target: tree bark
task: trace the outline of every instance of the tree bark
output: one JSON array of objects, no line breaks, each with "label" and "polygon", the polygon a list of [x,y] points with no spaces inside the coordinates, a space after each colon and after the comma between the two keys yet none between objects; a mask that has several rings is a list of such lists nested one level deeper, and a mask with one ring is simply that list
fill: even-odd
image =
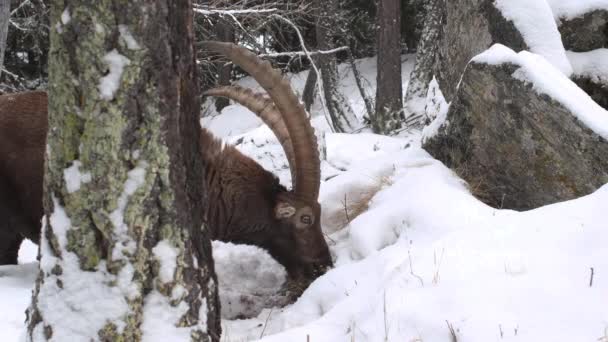
[{"label": "tree bark", "polygon": [[304,105],[307,112],[310,112],[316,94],[317,82],[317,75],[314,69],[311,64],[306,80],[302,95],[302,101]]},{"label": "tree bark", "polygon": [[378,0],[378,11],[377,15],[378,25],[377,39],[378,57],[376,101],[376,106],[375,115],[371,118],[373,131],[382,134],[386,134],[400,128],[400,115],[403,109],[401,75],[401,70],[400,25],[400,0]]},{"label": "tree bark", "polygon": [[10,0],[2,0],[0,3],[0,77],[3,69],[4,61],[4,56],[7,44],[7,39],[8,29],[10,18]]},{"label": "tree bark", "polygon": [[373,114],[374,104],[373,100],[367,93],[363,84],[363,77],[360,73],[356,65],[356,62],[354,58],[352,53],[352,49],[348,51],[348,57],[349,63],[353,72],[354,79],[361,96],[364,101],[365,106],[366,110],[366,117],[368,118]]},{"label": "tree bark", "polygon": [[[226,23],[223,19],[219,19],[215,27],[216,35],[219,41],[228,42],[234,42],[235,38],[234,32],[234,28],[230,24]],[[232,68],[233,64],[231,63],[225,63],[221,61],[217,63],[218,73],[218,86],[230,85],[231,81]],[[215,101],[215,106],[218,113],[224,108],[229,105],[229,99],[222,97],[217,97]]]},{"label": "tree bark", "polygon": [[438,50],[438,45],[442,32],[442,21],[445,17],[445,7],[444,0],[428,0],[425,5],[425,19],[420,41],[417,50],[415,65],[410,77],[409,85],[406,92],[405,102],[406,110],[410,116],[425,116],[426,98],[430,83],[434,75],[436,61]]},{"label": "tree bark", "polygon": [[198,139],[200,133],[198,121],[199,99],[193,46],[192,12],[190,0],[122,0],[92,2],[85,0],[54,0],[52,5],[49,98],[49,125],[45,169],[44,219],[40,247],[40,269],[28,313],[28,341],[139,341],[152,338],[168,340],[219,341],[220,329],[218,292],[207,229],[201,229],[205,196]]},{"label": "tree bark", "polygon": [[[336,58],[335,54],[322,54],[318,56],[318,66],[320,70],[323,91],[327,109],[332,122],[330,124],[335,132],[351,132],[359,127],[358,121],[346,98],[338,90],[339,81]],[[336,14],[338,10],[338,0],[315,0],[315,6],[319,12],[316,30],[317,45],[319,50],[329,50],[335,48],[334,38],[331,30],[336,27]]]}]

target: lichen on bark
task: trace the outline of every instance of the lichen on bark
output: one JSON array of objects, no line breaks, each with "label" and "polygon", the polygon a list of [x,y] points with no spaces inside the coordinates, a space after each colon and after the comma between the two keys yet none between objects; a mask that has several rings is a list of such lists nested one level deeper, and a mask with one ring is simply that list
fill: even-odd
[{"label": "lichen on bark", "polygon": [[[116,301],[124,306],[123,311],[94,324],[90,330],[82,329],[80,338],[108,341],[139,341],[144,334],[141,329],[147,296],[155,290],[164,295],[173,307],[185,302],[189,310],[173,325],[191,328],[191,340],[217,340],[220,333],[217,296],[212,265],[208,237],[201,236],[202,188],[198,179],[200,163],[192,154],[198,152],[196,97],[191,95],[196,93],[190,5],[189,1],[160,1],[153,3],[143,1],[103,0],[92,3],[84,0],[57,0],[53,2],[51,17],[52,28],[49,73],[49,126],[45,176],[45,226],[41,247],[41,268],[28,314],[28,336],[30,340],[66,339],[66,326],[74,323],[55,319],[46,306],[49,302],[45,297],[52,288],[59,301],[79,290],[70,284],[61,287],[79,272],[85,277],[104,279],[99,285],[123,298]],[[164,239],[177,251],[173,281],[159,282],[159,262],[150,250]],[[76,161],[92,178],[75,191],[67,191],[64,170]],[[89,311],[85,308],[71,312],[77,316]],[[66,215],[62,222],[57,219],[58,211]],[[184,290],[173,299],[176,287]],[[209,312],[199,310],[202,305],[208,305]],[[83,307],[97,304],[84,302]],[[104,77],[110,84],[102,85]],[[200,201],[191,204],[190,198]]]}]

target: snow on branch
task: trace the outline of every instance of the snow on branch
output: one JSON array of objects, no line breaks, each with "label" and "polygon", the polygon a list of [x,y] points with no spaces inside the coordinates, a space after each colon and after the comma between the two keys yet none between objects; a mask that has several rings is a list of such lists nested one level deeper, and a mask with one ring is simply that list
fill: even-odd
[{"label": "snow on branch", "polygon": [[212,15],[216,14],[223,15],[240,15],[259,14],[276,12],[279,10],[275,8],[263,9],[250,9],[234,10],[212,9],[206,9],[198,7],[194,7],[194,12],[205,15]]},{"label": "snow on branch", "polygon": [[305,51],[280,52],[276,53],[272,53],[262,54],[258,55],[259,57],[272,58],[288,56],[293,57],[309,56],[320,55],[324,55],[333,54],[342,51],[347,51],[349,48],[346,46],[343,46],[329,50]]}]

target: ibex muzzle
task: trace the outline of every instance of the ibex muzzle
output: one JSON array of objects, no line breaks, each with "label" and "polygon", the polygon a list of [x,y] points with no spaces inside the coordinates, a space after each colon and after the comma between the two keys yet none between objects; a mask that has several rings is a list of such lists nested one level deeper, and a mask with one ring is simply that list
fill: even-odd
[{"label": "ibex muzzle", "polygon": [[[267,92],[270,98],[236,86],[218,88],[207,91],[206,95],[225,96],[245,106],[258,115],[274,132],[284,149],[290,166],[293,189],[289,191],[279,183],[278,178],[232,146],[225,146],[205,129],[201,129],[201,154],[205,167],[204,175],[208,197],[205,212],[212,239],[257,245],[265,249],[286,268],[291,279],[307,283],[323,273],[333,263],[320,226],[320,207],[318,200],[320,181],[320,163],[315,136],[307,115],[287,80],[279,72],[247,50],[228,43],[207,42],[203,45],[208,49],[223,54],[252,75]],[[24,236],[38,242],[42,213],[42,191],[43,165],[47,126],[47,98],[45,92],[30,92],[0,96],[0,206],[0,264],[16,263],[18,246]]]}]

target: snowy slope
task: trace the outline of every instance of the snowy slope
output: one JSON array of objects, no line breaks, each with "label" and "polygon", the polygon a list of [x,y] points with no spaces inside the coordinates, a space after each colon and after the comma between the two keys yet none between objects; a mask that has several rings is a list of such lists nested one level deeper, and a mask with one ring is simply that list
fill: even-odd
[{"label": "snowy slope", "polygon": [[[218,243],[213,244],[223,306],[223,341],[308,341],[420,341],[608,341],[608,185],[585,197],[524,212],[494,209],[480,202],[471,195],[465,183],[452,172],[421,149],[419,132],[397,138],[364,133],[351,135],[330,133],[319,102],[313,106],[313,125],[325,133],[327,160],[323,161],[320,199],[323,209],[322,225],[326,232],[336,267],[313,283],[296,303],[281,308],[279,290],[286,273],[267,253],[255,247]],[[221,114],[202,121],[280,177],[285,184],[289,184],[289,173],[283,152],[270,131],[244,109],[232,105]],[[19,266],[0,266],[0,335],[3,341],[17,341],[23,332],[24,310],[29,302],[36,271],[36,247],[27,242],[22,247]],[[351,78],[347,76],[344,90],[358,114],[364,107]],[[363,72],[373,85],[373,59],[360,61]],[[292,79],[297,89],[301,89],[306,75],[298,73]],[[404,73],[408,75],[412,63],[407,59]],[[247,77],[241,83],[253,82]]]},{"label": "snowy slope", "polygon": [[[295,304],[282,309],[265,310],[255,319],[223,322],[227,341],[255,340],[264,335],[264,341],[305,341],[308,335],[312,341],[451,341],[451,328],[459,341],[519,340],[524,341],[594,341],[605,336],[608,325],[608,277],[606,273],[608,266],[608,214],[605,209],[608,198],[608,185],[586,197],[525,212],[493,209],[473,198],[460,179],[418,147],[409,147],[360,162],[353,159],[348,171],[323,184],[322,206],[333,213],[345,210],[341,200],[363,192],[372,196],[366,209],[347,225],[330,235],[331,250],[336,258],[336,268],[315,282]],[[355,214],[359,205],[356,201],[346,205]],[[368,137],[363,139],[371,145],[376,143]]]}]

